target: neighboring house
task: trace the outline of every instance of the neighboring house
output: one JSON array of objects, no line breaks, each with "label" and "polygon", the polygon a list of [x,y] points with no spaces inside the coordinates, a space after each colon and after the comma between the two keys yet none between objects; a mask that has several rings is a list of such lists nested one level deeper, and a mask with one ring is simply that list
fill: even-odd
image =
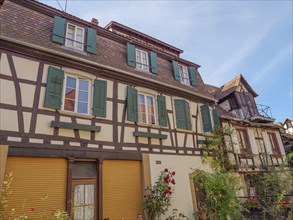
[{"label": "neighboring house", "polygon": [[[208,92],[198,71],[199,65],[181,58],[182,50],[116,22],[111,22],[105,28],[98,26],[96,19],[88,22],[69,14],[32,0],[2,0],[0,12],[1,68],[0,74],[1,90],[0,105],[1,177],[0,182],[3,183],[3,173],[13,172],[12,193],[8,200],[8,211],[14,208],[15,214],[22,215],[30,207],[48,212],[53,209],[65,209],[73,214],[76,219],[133,219],[139,214],[143,213],[143,200],[144,188],[149,184],[155,182],[158,175],[165,168],[170,168],[176,172],[175,192],[172,198],[173,207],[191,217],[196,208],[194,186],[191,178],[195,168],[204,168],[198,143],[205,140],[205,136],[211,132],[214,125],[219,124],[218,113],[215,107],[216,99]],[[282,163],[282,147],[279,143],[278,135],[273,126],[264,130],[266,139],[252,139],[256,142],[270,141],[271,136],[275,138],[269,152],[275,163]],[[251,156],[243,161],[257,165],[259,160]],[[32,219],[38,219],[38,212],[30,213]],[[240,124],[229,119],[229,124]],[[237,154],[240,163],[242,154]]]},{"label": "neighboring house", "polygon": [[219,100],[219,113],[222,126],[230,129],[231,135],[225,138],[226,144],[229,150],[228,154],[237,171],[243,176],[243,178],[247,183],[247,188],[246,192],[243,192],[243,196],[250,196],[254,195],[254,188],[249,184],[249,180],[246,178],[246,174],[257,172],[262,170],[262,165],[267,164],[273,164],[277,166],[285,163],[285,152],[280,133],[279,127],[273,123],[274,119],[271,117],[270,108],[262,105],[257,105],[254,98],[258,96],[256,92],[251,87],[247,82],[242,75],[239,75],[219,88],[212,86],[207,86],[209,91],[213,94],[215,98]]},{"label": "neighboring house", "polygon": [[285,133],[292,135],[293,135],[293,120],[288,118],[286,118],[283,124],[283,127],[285,131]]},{"label": "neighboring house", "polygon": [[285,148],[286,154],[293,153],[293,120],[286,118],[283,124],[279,122],[278,124],[280,127],[281,134],[283,143]]}]

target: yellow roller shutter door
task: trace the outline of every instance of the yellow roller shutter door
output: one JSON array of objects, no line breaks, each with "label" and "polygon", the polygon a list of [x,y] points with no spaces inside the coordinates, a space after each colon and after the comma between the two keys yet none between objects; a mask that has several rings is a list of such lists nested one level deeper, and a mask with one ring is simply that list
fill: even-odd
[{"label": "yellow roller shutter door", "polygon": [[[9,196],[7,212],[10,212],[14,207],[15,211],[15,217],[25,214],[29,216],[29,219],[34,219],[39,220],[43,214],[51,219],[52,218],[51,214],[53,209],[64,209],[65,205],[66,195],[67,167],[67,160],[63,159],[49,158],[40,158],[18,157],[8,157],[7,160],[6,173],[13,172],[13,180],[10,189],[13,193]],[[34,212],[29,210],[34,207]]]},{"label": "yellow roller shutter door", "polygon": [[103,163],[103,216],[104,218],[108,217],[110,219],[136,219],[137,214],[143,214],[142,189],[141,162],[139,161],[131,161],[105,160]]}]

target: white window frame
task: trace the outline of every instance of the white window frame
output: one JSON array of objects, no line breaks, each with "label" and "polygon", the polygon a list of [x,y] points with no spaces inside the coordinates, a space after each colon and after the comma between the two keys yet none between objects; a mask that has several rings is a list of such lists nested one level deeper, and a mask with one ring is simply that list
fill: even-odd
[{"label": "white window frame", "polygon": [[187,67],[179,64],[179,71],[180,79],[181,83],[186,85],[190,85],[190,78],[189,74],[188,69]]},{"label": "white window frame", "polygon": [[[84,51],[84,45],[85,33],[85,29],[79,26],[75,25],[71,23],[67,23],[66,28],[66,33],[65,46],[68,47],[73,48],[77,50]],[[67,37],[69,28],[69,26],[75,27],[74,28],[74,39],[70,39]],[[80,42],[75,41],[77,40],[77,29],[83,30],[82,31],[82,41]],[[79,43],[83,46],[81,48],[77,47],[77,43],[78,45]],[[73,45],[71,45],[70,41],[73,41]]]},{"label": "white window frame", "polygon": [[[136,68],[144,71],[148,71],[149,73],[149,59],[148,52],[146,52],[146,51],[135,48],[135,54],[136,64]],[[145,61],[147,62],[143,63],[143,55],[145,55],[146,59]],[[141,56],[138,56],[139,55]]]},{"label": "white window frame", "polygon": [[[93,84],[92,80],[87,78],[81,77],[74,75],[69,74],[65,74],[64,84],[63,88],[62,105],[62,110],[69,112],[86,115],[90,115],[91,111],[90,105],[91,107],[92,93],[92,84]],[[74,111],[70,111],[65,109],[65,100],[67,83],[67,79],[68,77],[75,78],[76,80],[76,85],[75,102]],[[79,84],[80,80],[88,81],[89,84],[88,89],[88,98],[87,109],[87,113],[84,113],[78,112],[78,100]]]},{"label": "white window frame", "polygon": [[[138,122],[141,123],[152,125],[157,125],[157,118],[156,114],[157,116],[156,101],[155,96],[148,94],[140,92],[138,92],[138,99],[139,99],[139,95],[143,95],[144,97],[145,108],[146,118],[146,122],[143,122],[139,121],[139,114],[140,116],[139,107],[138,110]],[[154,111],[154,121],[155,123],[153,124],[149,122],[149,115],[147,101],[147,97],[151,97],[153,99]],[[138,106],[139,104],[139,100],[138,101]]]}]

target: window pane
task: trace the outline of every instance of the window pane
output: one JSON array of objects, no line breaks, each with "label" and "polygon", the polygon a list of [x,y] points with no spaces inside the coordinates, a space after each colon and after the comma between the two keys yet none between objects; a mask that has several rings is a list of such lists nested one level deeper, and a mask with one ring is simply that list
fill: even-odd
[{"label": "window pane", "polygon": [[85,218],[83,219],[90,220],[94,220],[94,206],[86,206],[85,209]]},{"label": "window pane", "polygon": [[76,79],[72,77],[69,77],[68,75],[66,82],[66,87],[75,88],[76,88]]},{"label": "window pane", "polygon": [[87,104],[88,100],[88,92],[80,91],[79,90],[78,96],[78,100],[84,102],[86,102]]},{"label": "window pane", "polygon": [[144,123],[146,123],[146,116],[145,101],[145,96],[141,94],[138,94],[138,121]]},{"label": "window pane", "polygon": [[74,206],[82,205],[84,202],[84,185],[75,185],[74,192]]},{"label": "window pane", "polygon": [[78,102],[78,108],[77,112],[80,113],[87,114],[88,112],[88,104],[84,102]]},{"label": "window pane", "polygon": [[85,185],[85,203],[86,205],[90,205],[94,204],[94,185],[92,184],[87,184],[89,185]]},{"label": "window pane", "polygon": [[65,99],[64,108],[64,110],[69,111],[74,111],[75,101],[70,99]]},{"label": "window pane", "polygon": [[79,90],[86,91],[90,90],[89,89],[89,81],[87,80],[80,80],[79,83]]},{"label": "window pane", "polygon": [[74,220],[78,220],[85,219],[83,217],[84,207],[74,207]]}]

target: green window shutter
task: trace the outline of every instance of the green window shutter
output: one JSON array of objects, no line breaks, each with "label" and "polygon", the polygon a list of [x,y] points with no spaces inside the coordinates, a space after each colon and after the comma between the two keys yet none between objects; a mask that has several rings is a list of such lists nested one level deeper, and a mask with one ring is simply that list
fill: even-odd
[{"label": "green window shutter", "polygon": [[102,117],[106,117],[106,106],[107,88],[107,81],[99,80],[95,79],[97,80],[94,80],[94,85],[93,104],[93,115],[96,116]]},{"label": "green window shutter", "polygon": [[65,28],[66,19],[63,18],[58,16],[54,16],[54,24],[52,36],[52,41],[60,44],[64,44]]},{"label": "green window shutter", "polygon": [[127,87],[127,117],[129,121],[137,122],[138,120],[138,97],[137,90],[133,88],[129,87]]},{"label": "green window shutter", "polygon": [[189,66],[189,72],[191,83],[191,85],[195,87],[196,86],[198,85],[197,72],[196,68],[192,66]]},{"label": "green window shutter", "polygon": [[191,128],[192,130],[191,125],[190,110],[189,105],[187,101],[184,102],[185,107],[185,111],[186,123],[186,129],[191,130]]},{"label": "green window shutter", "polygon": [[165,126],[166,128],[167,124],[167,116],[166,101],[166,97],[164,96],[157,96],[158,106],[158,115],[159,125],[161,126]]},{"label": "green window shutter", "polygon": [[180,81],[180,77],[179,70],[178,62],[174,60],[172,60],[173,69],[173,73],[175,80]]},{"label": "green window shutter", "polygon": [[157,58],[157,54],[155,52],[151,52],[149,53],[150,57],[150,72],[155,73],[153,74],[158,74],[158,69]]},{"label": "green window shutter", "polygon": [[136,67],[135,49],[135,46],[133,44],[127,43],[127,64],[132,67]]},{"label": "green window shutter", "polygon": [[97,33],[95,29],[89,27],[87,30],[87,38],[86,47],[86,51],[93,54],[96,54],[96,35]]},{"label": "green window shutter", "polygon": [[220,120],[218,110],[219,109],[215,108],[213,110],[213,117],[214,125],[216,126],[220,126]]},{"label": "green window shutter", "polygon": [[191,130],[191,123],[190,116],[189,103],[184,100],[175,100],[175,106],[176,124],[177,128],[186,129]]},{"label": "green window shutter", "polygon": [[60,69],[59,69],[49,66],[48,73],[46,90],[45,95],[44,106],[48,108],[51,108],[60,110],[61,108],[62,99],[62,95],[64,76],[64,71]]},{"label": "green window shutter", "polygon": [[207,104],[205,104],[200,107],[201,109],[202,120],[203,124],[203,128],[204,132],[208,132],[212,131],[211,117],[210,116],[209,105]]}]

